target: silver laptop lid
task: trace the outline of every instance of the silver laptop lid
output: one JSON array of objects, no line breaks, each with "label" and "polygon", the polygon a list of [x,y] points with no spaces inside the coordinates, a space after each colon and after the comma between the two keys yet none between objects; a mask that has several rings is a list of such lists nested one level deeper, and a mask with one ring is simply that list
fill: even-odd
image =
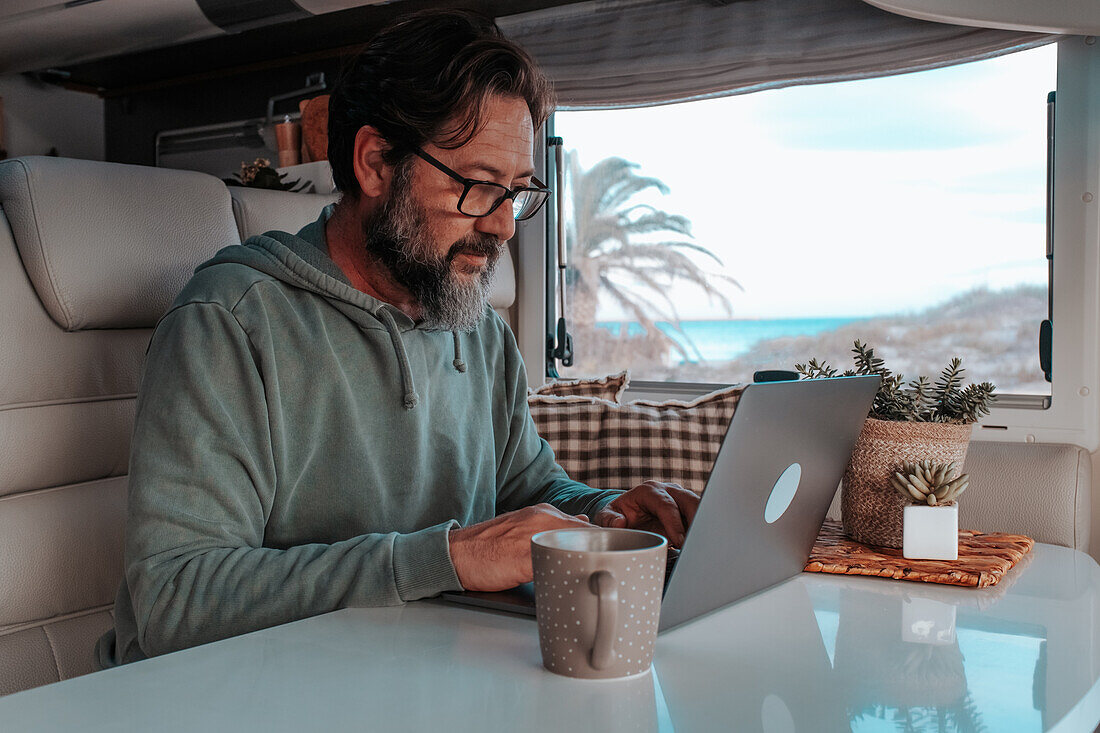
[{"label": "silver laptop lid", "polygon": [[662,632],[802,572],[879,385],[877,376],[751,384],[741,397],[706,486],[703,499],[665,593],[659,626]]}]

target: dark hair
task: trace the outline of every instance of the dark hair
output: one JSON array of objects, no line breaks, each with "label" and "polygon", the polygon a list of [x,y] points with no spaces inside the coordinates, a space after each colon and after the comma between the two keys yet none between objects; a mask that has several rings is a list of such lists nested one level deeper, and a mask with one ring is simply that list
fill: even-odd
[{"label": "dark hair", "polygon": [[481,128],[481,110],[487,98],[494,95],[513,96],[526,100],[535,128],[546,120],[555,104],[550,83],[525,51],[505,38],[492,19],[467,11],[423,11],[407,16],[379,32],[344,69],[329,99],[328,155],[336,188],[357,198],[359,190],[352,163],[356,134],[363,125],[374,126],[392,147],[382,156],[386,163],[396,166],[410,154],[410,148],[429,142],[445,148],[458,148],[470,141]]}]

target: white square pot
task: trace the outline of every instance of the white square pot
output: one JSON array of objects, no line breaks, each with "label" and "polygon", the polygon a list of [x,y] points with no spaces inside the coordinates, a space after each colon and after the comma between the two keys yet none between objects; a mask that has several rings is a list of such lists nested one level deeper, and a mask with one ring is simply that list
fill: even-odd
[{"label": "white square pot", "polygon": [[958,533],[957,504],[946,506],[929,506],[912,504],[904,507],[903,520],[903,557],[912,559],[958,560]]}]

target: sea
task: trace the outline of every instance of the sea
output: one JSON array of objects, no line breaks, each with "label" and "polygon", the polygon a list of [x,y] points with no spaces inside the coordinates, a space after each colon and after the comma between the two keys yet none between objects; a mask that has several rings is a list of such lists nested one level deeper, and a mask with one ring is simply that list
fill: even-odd
[{"label": "sea", "polygon": [[[686,358],[678,354],[673,354],[673,358],[680,357],[680,362],[719,361],[732,360],[750,351],[759,342],[778,337],[814,335],[841,327],[860,319],[846,317],[820,318],[705,320],[681,321],[680,326],[690,342],[669,323],[660,321],[657,325],[662,331],[682,345],[689,354]],[[632,322],[601,321],[596,326],[618,337],[626,327],[628,335],[640,335],[644,332],[640,323]]]}]

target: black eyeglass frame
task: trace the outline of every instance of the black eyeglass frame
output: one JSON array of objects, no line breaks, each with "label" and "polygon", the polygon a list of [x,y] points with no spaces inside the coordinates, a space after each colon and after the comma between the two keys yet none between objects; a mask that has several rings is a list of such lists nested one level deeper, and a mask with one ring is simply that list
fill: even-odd
[{"label": "black eyeglass frame", "polygon": [[[553,191],[536,178],[532,177],[533,186],[526,186],[510,189],[504,185],[489,181],[467,178],[462,176],[418,147],[414,147],[410,150],[419,157],[457,182],[463,184],[463,190],[457,204],[458,211],[464,215],[474,218],[482,218],[492,214],[506,201],[514,201],[517,196],[524,192],[528,192],[544,194],[542,200],[529,212],[521,218],[517,217],[515,221],[525,221],[537,214]],[[500,189],[504,192],[484,214],[471,214],[461,209],[467,196],[475,185],[485,185]]]}]

